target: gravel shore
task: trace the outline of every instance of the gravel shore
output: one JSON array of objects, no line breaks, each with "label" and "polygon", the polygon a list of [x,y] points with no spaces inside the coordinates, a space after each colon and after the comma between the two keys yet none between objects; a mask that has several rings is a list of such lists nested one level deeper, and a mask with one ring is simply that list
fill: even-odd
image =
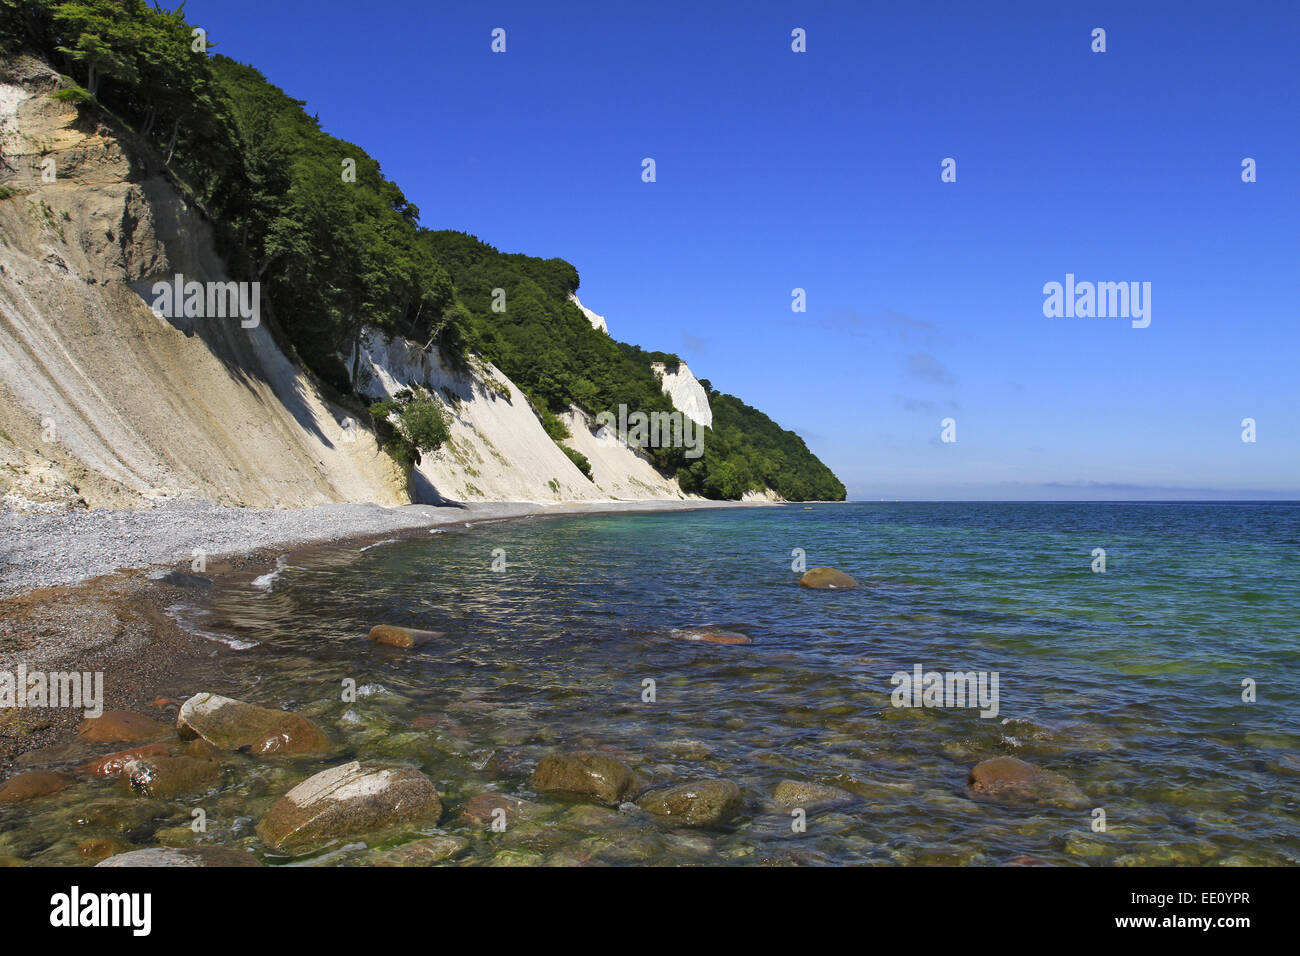
[{"label": "gravel shore", "polygon": [[747,503],[688,500],[594,502],[555,504],[532,502],[485,502],[446,506],[412,505],[394,508],[363,504],[334,504],[301,509],[256,509],[227,507],[196,500],[176,500],[150,509],[73,511],[26,514],[0,510],[0,598],[46,587],[74,584],[119,570],[188,564],[199,549],[209,561],[261,550],[375,536],[464,522],[536,515],[673,511],[754,506]]}]

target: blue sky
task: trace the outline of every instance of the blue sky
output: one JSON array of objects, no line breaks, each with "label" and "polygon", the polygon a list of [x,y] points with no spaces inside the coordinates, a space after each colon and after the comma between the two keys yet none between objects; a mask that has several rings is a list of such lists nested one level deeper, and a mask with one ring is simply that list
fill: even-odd
[{"label": "blue sky", "polygon": [[[696,372],[799,432],[847,484],[851,498],[1065,498],[1300,497],[1300,202],[1294,163],[1300,155],[1300,5],[1289,3],[1019,3],[898,5],[777,3],[546,4],[189,0],[186,13],[230,56],[252,64],[318,115],[327,131],[363,145],[420,208],[425,226],[468,230],[505,251],[566,258],[580,270],[582,302],[606,317],[615,338],[680,354]],[[1151,282],[1151,326],[1139,330],[1122,318],[1045,318],[1043,286],[1069,273],[1082,280]],[[490,52],[490,31],[506,29],[507,53]],[[957,160],[957,182],[940,182],[940,161]],[[1241,182],[1242,158],[1256,159],[1258,182]],[[642,158],[656,159],[657,183],[641,182]],[[807,30],[807,53],[790,51],[793,28]],[[791,312],[793,288],[807,290],[807,312]],[[957,442],[942,443],[940,420],[954,418]],[[1107,52],[1091,52],[1093,28],[1106,29]],[[1257,442],[1240,441],[1245,417],[1257,421]]]}]

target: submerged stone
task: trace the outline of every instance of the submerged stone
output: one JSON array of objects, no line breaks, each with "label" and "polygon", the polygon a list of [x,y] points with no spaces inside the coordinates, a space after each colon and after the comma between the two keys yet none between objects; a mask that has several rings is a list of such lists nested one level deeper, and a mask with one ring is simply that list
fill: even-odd
[{"label": "submerged stone", "polygon": [[376,625],[369,631],[369,639],[373,642],[390,646],[408,649],[418,647],[444,637],[441,632],[386,625]]},{"label": "submerged stone", "polygon": [[742,633],[718,630],[685,632],[683,636],[685,640],[696,642],[729,645],[737,645],[752,644],[752,639]]},{"label": "submerged stone", "polygon": [[548,755],[543,757],[532,774],[531,785],[538,792],[561,793],[592,798],[607,805],[616,805],[634,792],[637,784],[634,772],[621,761],[605,754],[589,752]]},{"label": "submerged stone", "polygon": [[636,805],[663,822],[669,822],[687,826],[704,826],[723,822],[734,816],[743,806],[741,789],[732,781],[720,779],[706,779],[686,783],[651,792],[641,797]]},{"label": "submerged stone", "polygon": [[464,837],[449,835],[442,835],[434,837],[416,840],[374,855],[369,862],[376,866],[399,867],[426,866],[456,857],[469,848],[470,841]]},{"label": "submerged stone", "polygon": [[201,738],[217,748],[228,750],[245,750],[256,756],[282,756],[328,752],[332,745],[323,730],[310,720],[296,713],[263,707],[209,693],[200,693],[188,699],[181,708],[177,720],[177,731],[183,739]]},{"label": "submerged stone", "polygon": [[789,808],[809,808],[854,800],[854,795],[842,789],[806,781],[784,780],[777,784],[773,791],[773,799],[777,804]]},{"label": "submerged stone", "polygon": [[257,867],[263,865],[251,854],[244,851],[218,847],[172,848],[162,847],[151,847],[110,856],[95,866],[100,867]]},{"label": "submerged stone", "polygon": [[1003,756],[983,761],[971,770],[968,777],[968,791],[974,797],[1006,804],[1037,804],[1073,808],[1087,807],[1088,801],[1080,789],[1062,775],[1044,770],[1018,758]]},{"label": "submerged stone", "polygon": [[222,775],[221,766],[211,761],[187,756],[142,758],[128,763],[122,768],[121,778],[129,789],[136,794],[158,799],[166,799],[183,794],[205,789]]},{"label": "submerged stone", "polygon": [[65,773],[39,770],[17,774],[0,786],[0,804],[16,803],[57,793],[77,782],[74,777]]},{"label": "submerged stone", "polygon": [[171,728],[137,713],[120,710],[105,711],[100,717],[86,719],[80,723],[77,729],[77,735],[84,740],[95,742],[133,742],[159,739],[171,733]]},{"label": "submerged stone", "polygon": [[414,767],[354,761],[314,775],[296,786],[272,806],[255,830],[268,846],[283,850],[322,844],[336,838],[417,822],[436,823],[442,809],[439,794],[431,781]]},{"label": "submerged stone", "polygon": [[806,571],[799,580],[799,584],[804,587],[816,589],[852,589],[858,587],[858,582],[847,574],[831,567],[818,567]]},{"label": "submerged stone", "polygon": [[117,778],[126,764],[141,759],[170,756],[173,752],[171,746],[160,744],[150,744],[116,752],[88,762],[78,767],[78,771],[94,776],[110,778]]},{"label": "submerged stone", "polygon": [[507,828],[522,819],[535,814],[540,808],[537,804],[501,793],[484,792],[470,799],[461,810],[458,816],[459,822],[467,826],[484,827],[491,827],[498,821],[502,821]]}]

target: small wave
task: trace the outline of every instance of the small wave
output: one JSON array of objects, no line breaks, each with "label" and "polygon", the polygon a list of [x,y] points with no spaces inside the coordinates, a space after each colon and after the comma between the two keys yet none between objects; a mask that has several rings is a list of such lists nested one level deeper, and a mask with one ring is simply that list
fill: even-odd
[{"label": "small wave", "polygon": [[251,582],[251,586],[260,590],[270,591],[277,578],[286,570],[301,570],[295,566],[287,565],[287,555],[280,555],[277,559],[276,568],[272,571],[257,577]]},{"label": "small wave", "polygon": [[190,634],[208,640],[223,644],[234,650],[246,650],[258,646],[260,642],[245,640],[229,635],[204,629],[194,624],[190,617],[197,609],[192,606],[183,604],[177,604],[166,607],[165,612],[181,629]]},{"label": "small wave", "polygon": [[365,552],[383,545],[397,541],[395,538],[388,538],[363,547],[358,550],[361,552]]}]

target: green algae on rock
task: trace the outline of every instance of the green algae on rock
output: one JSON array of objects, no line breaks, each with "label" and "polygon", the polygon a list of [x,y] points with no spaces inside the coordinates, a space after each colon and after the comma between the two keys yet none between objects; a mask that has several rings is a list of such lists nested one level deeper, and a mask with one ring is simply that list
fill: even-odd
[{"label": "green algae on rock", "polygon": [[633,794],[637,786],[636,776],[628,766],[614,757],[593,752],[547,755],[540,760],[531,777],[531,786],[539,792],[560,793],[592,798],[604,804],[615,805]]},{"label": "green algae on rock", "polygon": [[703,779],[656,790],[642,796],[636,803],[639,807],[662,821],[688,826],[705,826],[724,822],[737,814],[743,805],[742,791],[733,781],[719,779]]}]

